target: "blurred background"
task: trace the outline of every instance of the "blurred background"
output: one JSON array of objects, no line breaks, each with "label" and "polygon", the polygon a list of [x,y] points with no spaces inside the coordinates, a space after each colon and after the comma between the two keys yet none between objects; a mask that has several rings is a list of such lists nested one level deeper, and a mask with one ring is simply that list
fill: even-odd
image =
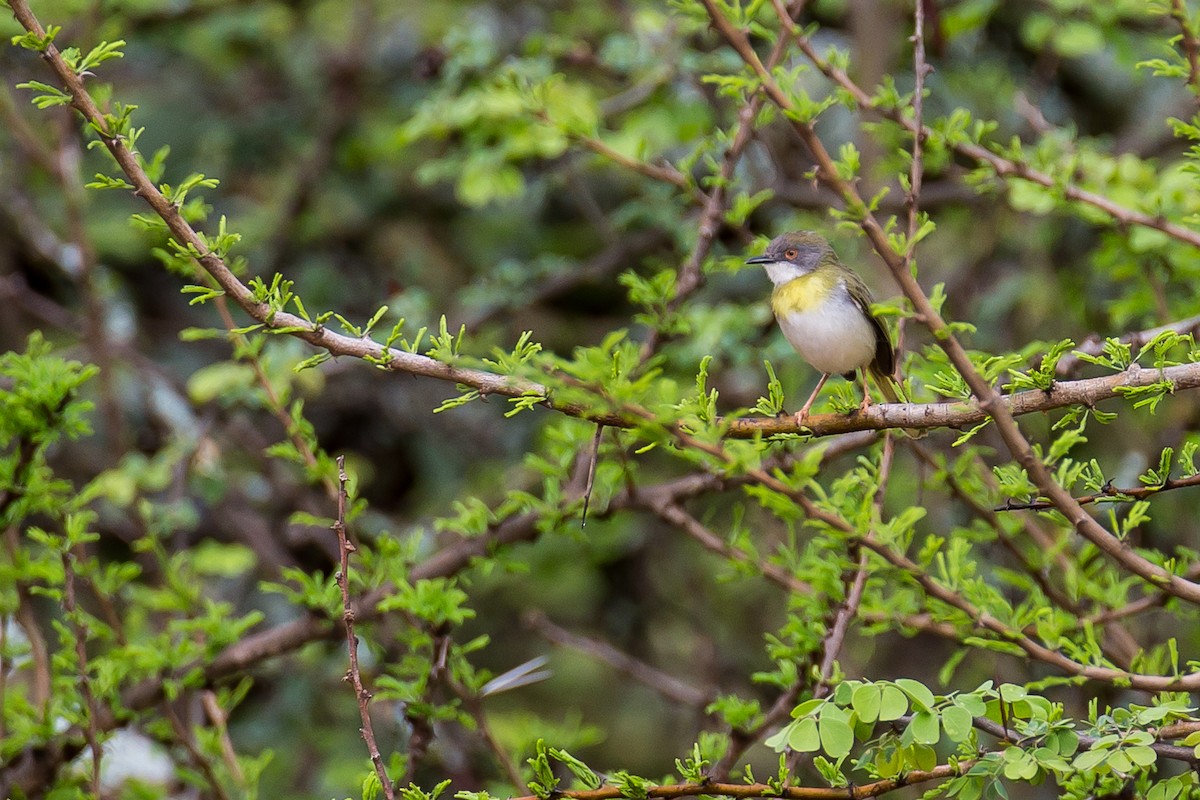
[{"label": "blurred background", "polygon": [[[703,76],[739,71],[738,57],[708,28],[702,7],[685,2],[274,2],[270,0],[38,0],[33,11],[78,47],[124,38],[126,57],[103,64],[88,84],[106,103],[134,103],[145,157],[170,147],[163,180],[174,185],[195,171],[221,180],[187,211],[209,231],[227,216],[244,276],[283,274],[313,311],[333,310],[359,325],[386,304],[385,326],[404,317],[407,330],[466,327],[473,355],[513,346],[523,331],[563,358],[621,328],[644,340],[647,320],[622,275],[650,278],[685,263],[695,244],[700,211],[690,191],[646,172],[664,164],[706,190],[735,127],[742,100]],[[55,449],[54,467],[80,485],[104,473],[100,554],[125,560],[154,517],[172,548],[223,547],[205,591],[277,624],[300,611],[258,585],[292,568],[329,574],[336,544],[328,530],[296,522],[295,511],[331,517],[330,496],[292,459],[269,456],[286,431],[263,380],[286,401],[299,400],[323,451],[347,456],[368,509],[357,523],[360,537],[401,536],[421,560],[515,491],[537,491],[547,474],[527,454],[570,468],[595,429],[542,410],[506,419],[499,398],[433,414],[454,386],[335,359],[298,374],[292,367],[314,354],[302,342],[271,338],[256,365],[237,359],[228,339],[196,332],[224,326],[217,309],[179,292],[192,279],[163,269],[161,235],[129,222],[146,208],[127,192],[82,189],[94,173],[113,171],[67,108],[36,111],[17,82],[49,79],[34,53],[5,46],[0,62],[0,349],[19,350],[32,330],[102,372],[91,384],[95,435]],[[705,707],[721,693],[771,705],[779,689],[752,677],[777,666],[768,646],[795,624],[786,592],[706,551],[649,514],[604,509],[620,488],[614,455],[601,463],[606,489],[584,530],[574,517],[547,526],[553,534],[507,550],[499,565],[460,576],[475,615],[454,632],[455,641],[490,640],[470,661],[494,674],[547,655],[548,679],[486,699],[494,735],[523,762],[537,737],[585,756],[591,765],[664,776],[702,731],[724,727]],[[1029,163],[1124,202],[1184,221],[1200,209],[1185,141],[1165,121],[1194,115],[1195,97],[1182,81],[1136,65],[1169,53],[1174,21],[1143,2],[925,0],[930,65],[926,119],[940,126],[958,109],[994,124],[989,141],[1021,140]],[[938,226],[917,252],[922,286],[945,285],[947,316],[974,324],[967,343],[981,352],[1034,355],[1042,342],[1122,334],[1195,316],[1200,262],[1195,249],[1060,202],[1052,191],[1001,183],[961,157],[931,147],[921,204]],[[755,239],[798,227],[824,230],[887,306],[903,309],[885,268],[860,238],[830,217],[837,200],[807,177],[812,160],[787,124],[764,118],[736,168],[733,189],[764,202],[719,227],[700,288],[684,308],[686,332],[660,347],[662,379],[687,388],[706,354],[722,412],[748,408],[767,391],[763,359],[773,363],[793,409],[816,380],[773,328],[763,273],[740,265]],[[274,753],[261,781],[264,796],[330,797],[361,781],[365,755],[337,641],[264,662],[230,729],[242,753]],[[814,0],[802,8],[818,51],[841,50],[858,85],[912,90],[911,8],[889,0]],[[1124,417],[1075,454],[1100,459],[1117,485],[1132,485],[1164,446],[1186,442],[1198,424],[1194,398],[1168,398],[1154,416]],[[886,190],[880,213],[903,215],[906,136],[893,124],[837,104],[816,126],[830,152],[849,142],[861,150],[863,196]],[[883,630],[848,642],[843,667],[851,676],[933,678],[957,650],[956,642]],[[455,777],[455,789],[503,784],[504,777],[469,729],[442,721],[418,781]],[[888,505],[926,504],[929,532],[970,530],[969,516],[914,453],[898,452]],[[1139,541],[1168,551],[1197,541],[1193,496],[1180,492],[1159,499]],[[727,495],[709,495],[692,510],[720,533],[748,524],[764,556],[797,530],[760,510],[736,523]],[[964,659],[953,685],[1044,677],[1046,670],[982,650]],[[381,746],[399,749],[414,734],[402,703],[375,704]],[[1174,615],[1151,613],[1134,632],[1144,644],[1177,634],[1188,655],[1198,643]],[[653,453],[637,457],[637,481],[650,486],[687,473],[677,458]],[[815,99],[834,90],[793,48],[780,67]],[[606,663],[601,642],[680,682],[670,689]],[[933,370],[919,325],[905,327],[908,373]],[[370,659],[400,657],[393,622],[369,630]],[[764,10],[752,31],[765,54],[778,27]],[[1034,439],[1045,440],[1055,416],[1022,421]],[[760,746],[750,759],[768,774],[777,758]],[[954,456],[952,431],[924,445]],[[854,466],[854,451],[833,458],[830,475]],[[987,432],[976,441],[987,454],[998,444]],[[19,32],[4,14],[3,36]]]}]

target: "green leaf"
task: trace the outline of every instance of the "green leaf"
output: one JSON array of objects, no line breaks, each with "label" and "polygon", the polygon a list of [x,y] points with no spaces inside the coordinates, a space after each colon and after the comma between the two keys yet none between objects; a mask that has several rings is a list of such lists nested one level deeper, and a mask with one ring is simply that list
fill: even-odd
[{"label": "green leaf", "polygon": [[834,714],[821,714],[819,721],[819,730],[821,747],[825,753],[834,758],[839,758],[849,754],[853,746],[855,739],[853,731],[849,724],[842,718]]},{"label": "green leaf", "polygon": [[940,729],[938,716],[934,712],[922,710],[914,714],[910,723],[914,740],[919,743],[931,745],[936,744],[940,739]]},{"label": "green leaf", "polygon": [[789,748],[797,752],[814,752],[821,749],[822,741],[818,728],[817,720],[810,716],[793,723],[791,732],[786,740]]},{"label": "green leaf", "polygon": [[915,680],[907,678],[900,678],[893,682],[911,698],[914,708],[920,710],[932,710],[936,702],[933,693],[923,684]]},{"label": "green leaf", "polygon": [[859,686],[854,690],[851,703],[854,710],[864,722],[872,723],[879,719],[882,702],[882,689],[878,684],[869,683]]},{"label": "green leaf", "polygon": [[1106,760],[1112,751],[1096,749],[1091,749],[1078,754],[1072,762],[1072,768],[1077,771],[1082,772],[1087,772],[1094,769]]},{"label": "green leaf", "polygon": [[881,703],[878,717],[879,721],[890,721],[898,719],[909,711],[909,699],[904,691],[889,683],[883,685],[881,695]]},{"label": "green leaf", "polygon": [[948,738],[955,743],[960,743],[968,740],[972,732],[973,719],[971,714],[966,709],[959,705],[951,705],[941,710],[942,726]]}]

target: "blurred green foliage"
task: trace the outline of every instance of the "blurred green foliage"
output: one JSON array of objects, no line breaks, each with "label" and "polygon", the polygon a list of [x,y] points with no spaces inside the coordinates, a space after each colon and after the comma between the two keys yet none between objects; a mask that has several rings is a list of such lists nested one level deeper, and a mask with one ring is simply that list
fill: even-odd
[{"label": "blurred green foliage", "polygon": [[[882,436],[727,438],[734,420],[774,418],[814,379],[772,326],[764,276],[742,264],[766,236],[798,227],[821,230],[877,291],[880,313],[903,337],[902,367],[913,402],[970,401],[968,384],[890,285],[858,224],[874,214],[901,251],[907,243],[913,71],[907,3],[812,1],[798,18],[816,61],[787,40],[771,3],[715,4],[753,43],[783,89],[793,111],[757,104],[760,82],[695,2],[652,3],[80,2],[45,0],[32,8],[100,106],[152,179],[268,311],[249,321],[137,197],[35,55],[48,44],[4,17],[0,96],[0,370],[0,787],[15,796],[81,796],[92,788],[87,744],[121,727],[137,731],[174,778],[120,777],[121,747],[106,751],[104,788],[113,796],[319,797],[385,792],[366,759],[339,626],[344,611],[335,578],[336,453],[347,456],[360,655],[383,760],[402,797],[537,795],[604,784],[637,799],[654,784],[728,779],[842,787],[944,767],[946,796],[1004,796],[1005,789],[1080,798],[1121,791],[1167,800],[1194,792],[1193,773],[1167,766],[1158,726],[1192,723],[1196,609],[1118,568],[1051,508],[987,423],[884,443]],[[1062,381],[1152,371],[1160,375],[1097,407],[1091,401],[1020,419],[1035,454],[1127,546],[1152,565],[1196,578],[1196,403],[1162,371],[1197,363],[1197,42],[1194,6],[1181,2],[922,2],[929,60],[915,274],[985,379],[1009,392],[1051,393]],[[323,329],[538,388],[500,397],[471,382],[404,376],[391,355],[360,364],[293,338]],[[849,208],[823,183],[791,122],[814,127],[867,206]],[[816,408],[843,413],[859,403],[842,385]],[[845,69],[863,95],[824,76]],[[304,324],[271,330],[281,313]]]}]

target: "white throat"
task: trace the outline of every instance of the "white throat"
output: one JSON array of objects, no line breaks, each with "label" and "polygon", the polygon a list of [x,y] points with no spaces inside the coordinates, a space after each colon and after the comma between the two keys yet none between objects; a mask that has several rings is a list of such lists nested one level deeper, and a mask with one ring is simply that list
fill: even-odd
[{"label": "white throat", "polygon": [[762,264],[770,280],[777,286],[783,285],[810,272],[812,270],[805,270],[790,262],[786,261],[777,261]]}]

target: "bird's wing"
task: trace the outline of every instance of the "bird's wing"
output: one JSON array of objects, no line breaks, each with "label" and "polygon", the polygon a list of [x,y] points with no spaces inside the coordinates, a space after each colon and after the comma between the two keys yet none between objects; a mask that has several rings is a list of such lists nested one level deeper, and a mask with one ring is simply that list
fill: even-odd
[{"label": "bird's wing", "polygon": [[862,312],[871,325],[875,335],[875,355],[870,367],[878,376],[891,376],[895,369],[895,350],[886,328],[881,321],[872,314],[870,308],[872,301],[870,290],[857,274],[849,272],[845,279],[848,293],[855,304]]}]

